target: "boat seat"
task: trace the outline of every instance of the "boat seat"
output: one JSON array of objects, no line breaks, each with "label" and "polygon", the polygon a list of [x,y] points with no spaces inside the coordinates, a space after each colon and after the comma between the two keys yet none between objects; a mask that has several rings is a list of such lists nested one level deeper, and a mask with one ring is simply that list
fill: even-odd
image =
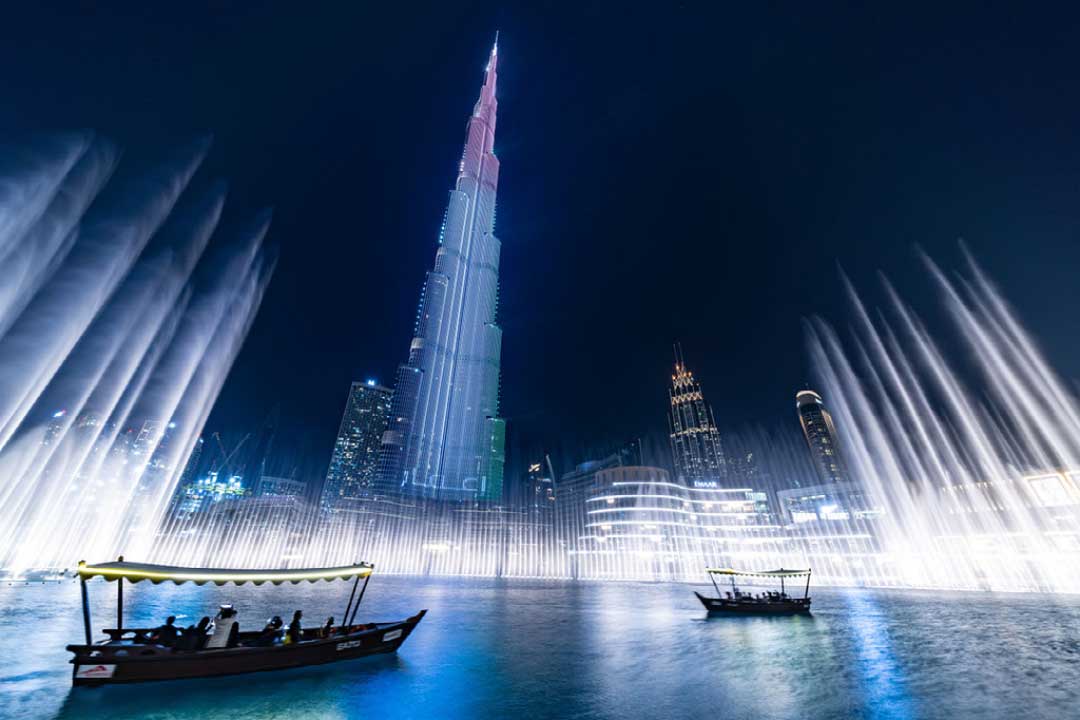
[{"label": "boat seat", "polygon": [[[109,628],[103,628],[102,632],[110,637],[110,642],[119,642],[123,640],[129,640],[134,644],[150,644],[149,634],[154,631],[147,629],[125,628],[122,629]],[[130,635],[130,637],[124,637]]]}]

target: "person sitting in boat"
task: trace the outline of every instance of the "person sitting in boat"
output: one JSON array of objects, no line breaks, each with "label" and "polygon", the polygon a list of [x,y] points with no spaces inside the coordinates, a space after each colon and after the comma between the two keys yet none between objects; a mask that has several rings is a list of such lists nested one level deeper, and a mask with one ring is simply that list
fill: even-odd
[{"label": "person sitting in boat", "polygon": [[238,640],[239,626],[236,609],[231,605],[222,605],[214,621],[214,625],[209,639],[206,644],[206,649],[217,649],[236,646]]},{"label": "person sitting in boat", "polygon": [[171,647],[175,646],[180,635],[180,631],[174,624],[176,619],[175,616],[169,616],[165,624],[156,628],[151,636],[151,640],[156,643],[165,647]]},{"label": "person sitting in boat", "polygon": [[248,643],[254,646],[272,646],[281,639],[281,630],[283,626],[283,621],[281,617],[276,615],[269,619],[260,633],[254,640]]},{"label": "person sitting in boat", "polygon": [[320,632],[320,637],[329,637],[333,634],[335,630],[334,625],[335,618],[332,616],[330,616],[322,628]]},{"label": "person sitting in boat", "polygon": [[176,649],[181,650],[200,650],[205,642],[206,638],[207,628],[210,623],[210,617],[204,616],[196,626],[188,626],[182,633],[176,645]]},{"label": "person sitting in boat", "polygon": [[288,627],[285,638],[286,644],[298,643],[302,638],[302,627],[301,625],[302,611],[296,610],[292,620]]}]

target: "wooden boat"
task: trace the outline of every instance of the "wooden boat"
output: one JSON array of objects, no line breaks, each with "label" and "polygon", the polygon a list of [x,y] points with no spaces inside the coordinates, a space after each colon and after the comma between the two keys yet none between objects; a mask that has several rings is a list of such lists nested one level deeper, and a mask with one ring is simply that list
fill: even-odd
[{"label": "wooden boat", "polygon": [[[89,566],[80,562],[78,571],[82,588],[85,644],[66,646],[73,654],[73,685],[96,685],[217,676],[315,665],[397,651],[426,613],[424,609],[404,621],[355,624],[355,616],[374,567],[367,563],[331,568],[276,570],[234,570],[173,567],[123,562],[122,558],[117,562]],[[257,585],[340,579],[354,579],[342,626],[325,633],[321,628],[303,630],[298,641],[286,644],[268,640],[265,632],[238,632],[227,647],[207,649],[204,635],[191,650],[168,646],[153,639],[157,629],[123,628],[123,583],[144,581],[225,585],[251,582]],[[96,643],[92,641],[90,614],[86,582],[96,576],[118,583],[117,627],[103,630],[107,638]],[[356,596],[360,578],[365,578],[360,594]]]},{"label": "wooden boat", "polygon": [[[791,570],[783,569],[764,571],[741,571],[725,568],[710,568],[706,570],[717,592],[717,598],[707,597],[695,591],[695,594],[711,615],[786,615],[809,614],[811,602],[808,592],[811,570]],[[756,594],[743,592],[734,584],[737,576],[780,579],[780,592],[767,591]],[[785,579],[806,576],[804,598],[790,597],[786,591]],[[730,577],[732,590],[721,592],[716,582],[716,576]]]}]

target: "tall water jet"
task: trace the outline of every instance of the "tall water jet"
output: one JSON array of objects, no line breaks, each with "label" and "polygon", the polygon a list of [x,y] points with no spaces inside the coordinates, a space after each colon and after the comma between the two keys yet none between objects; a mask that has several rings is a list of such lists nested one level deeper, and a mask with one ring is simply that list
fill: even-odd
[{"label": "tall water jet", "polygon": [[270,217],[262,216],[238,233],[219,229],[226,190],[219,183],[198,194],[189,188],[209,145],[204,141],[179,151],[150,174],[105,186],[117,163],[113,147],[90,136],[75,136],[39,143],[5,168],[0,193],[0,274],[6,279],[0,298],[0,566],[15,575],[31,569],[69,567],[81,557],[150,556],[157,526],[183,466],[255,315],[274,265],[261,246]]},{"label": "tall water jet", "polygon": [[875,527],[890,584],[944,588],[1080,592],[1080,409],[1076,397],[1057,376],[998,291],[969,256],[965,273],[951,278],[926,256],[922,258],[938,289],[952,325],[969,352],[966,357],[951,356],[886,280],[886,309],[872,313],[849,282],[847,287],[855,313],[855,326],[848,342],[818,318],[808,326],[809,348],[836,417],[852,473],[887,509]]}]

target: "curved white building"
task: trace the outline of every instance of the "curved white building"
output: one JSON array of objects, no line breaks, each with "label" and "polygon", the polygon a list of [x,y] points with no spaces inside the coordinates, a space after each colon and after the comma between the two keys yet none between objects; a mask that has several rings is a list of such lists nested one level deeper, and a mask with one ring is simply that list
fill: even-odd
[{"label": "curved white building", "polygon": [[765,495],[750,488],[692,488],[672,481],[667,471],[653,467],[616,467],[597,471],[590,490],[585,497],[578,527],[572,529],[576,577],[602,579],[699,579],[707,564],[752,563],[760,556],[775,558],[782,544],[778,526],[772,523],[767,509]]}]

